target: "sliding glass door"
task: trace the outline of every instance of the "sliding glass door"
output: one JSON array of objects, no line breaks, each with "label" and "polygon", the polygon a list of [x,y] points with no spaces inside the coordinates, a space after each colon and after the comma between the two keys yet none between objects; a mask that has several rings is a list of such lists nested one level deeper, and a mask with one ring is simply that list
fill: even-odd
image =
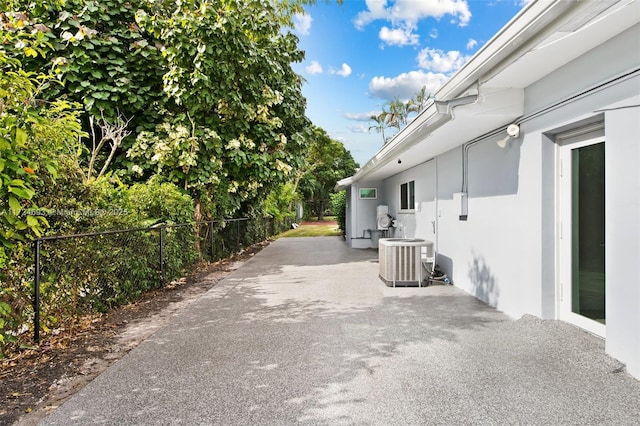
[{"label": "sliding glass door", "polygon": [[574,143],[563,144],[560,148],[560,270],[560,317],[598,335],[604,336],[606,320],[605,302],[606,296],[605,249],[605,147],[603,139],[598,138]]}]

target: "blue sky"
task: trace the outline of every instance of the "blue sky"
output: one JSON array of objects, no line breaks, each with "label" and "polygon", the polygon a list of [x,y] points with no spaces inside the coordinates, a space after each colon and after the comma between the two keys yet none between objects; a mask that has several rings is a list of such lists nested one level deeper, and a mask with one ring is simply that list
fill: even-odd
[{"label": "blue sky", "polygon": [[383,146],[382,136],[374,130],[367,131],[372,122],[367,117],[381,111],[383,104],[397,96],[404,100],[410,98],[425,84],[428,92],[433,93],[501,28],[523,8],[524,0],[345,0],[341,6],[333,0],[327,4],[321,0],[306,8],[307,14],[296,17],[295,32],[300,39],[299,47],[305,51],[305,61],[294,65],[294,69],[307,80],[303,87],[303,93],[307,99],[307,116],[333,138],[342,142],[361,166]]}]

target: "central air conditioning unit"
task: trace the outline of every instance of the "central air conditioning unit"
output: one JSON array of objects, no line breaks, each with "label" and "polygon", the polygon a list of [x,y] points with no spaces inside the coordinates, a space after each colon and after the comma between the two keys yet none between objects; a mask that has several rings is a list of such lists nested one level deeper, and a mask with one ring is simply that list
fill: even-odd
[{"label": "central air conditioning unit", "polygon": [[435,256],[433,242],[423,240],[416,238],[385,238],[379,240],[379,275],[382,280],[387,286],[405,285],[415,285],[422,286],[422,282],[426,277],[423,273],[423,263],[427,264],[434,261]]},{"label": "central air conditioning unit", "polygon": [[377,208],[377,230],[388,230],[392,225],[392,218],[388,212],[389,210],[387,205],[378,205]]}]

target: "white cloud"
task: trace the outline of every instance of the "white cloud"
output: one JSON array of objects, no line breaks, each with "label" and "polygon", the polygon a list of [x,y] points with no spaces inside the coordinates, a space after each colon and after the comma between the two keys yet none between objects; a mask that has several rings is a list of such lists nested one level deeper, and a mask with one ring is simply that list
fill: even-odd
[{"label": "white cloud", "polygon": [[437,39],[439,34],[437,28],[434,28],[430,31],[429,36],[433,39]]},{"label": "white cloud", "polygon": [[369,121],[371,116],[377,115],[380,114],[380,111],[371,111],[369,112],[354,113],[350,113],[348,112],[343,114],[343,116],[349,120],[356,121],[362,121],[367,122]]},{"label": "white cloud", "polygon": [[407,73],[403,73],[393,78],[377,76],[372,79],[369,84],[369,92],[371,96],[384,99],[392,99],[397,96],[401,99],[410,99],[425,85],[427,93],[435,93],[437,90],[448,78],[446,74],[420,71],[412,71]]},{"label": "white cloud", "polygon": [[477,40],[470,38],[467,43],[466,46],[467,49],[470,50],[476,47],[478,43]]},{"label": "white cloud", "polygon": [[356,133],[368,133],[369,131],[369,127],[361,124],[357,124],[359,125],[353,125],[348,127],[351,132]]},{"label": "white cloud", "polygon": [[357,29],[361,29],[369,23],[379,19],[389,21],[395,26],[415,26],[419,20],[431,17],[436,19],[440,19],[446,15],[451,15],[455,23],[460,26],[466,26],[469,22],[471,18],[471,13],[466,0],[390,0],[387,6],[387,0],[366,0],[367,10],[359,12],[353,22]]},{"label": "white cloud", "polygon": [[385,0],[366,0],[367,11],[362,11],[358,13],[354,21],[356,28],[361,29],[369,23],[377,19],[387,19],[387,14],[385,8],[387,1]]},{"label": "white cloud", "polygon": [[337,74],[341,76],[346,77],[350,75],[352,71],[351,67],[348,64],[344,63],[343,63],[341,68],[338,72],[337,70]]},{"label": "white cloud", "polygon": [[341,68],[340,70],[336,70],[332,68],[328,72],[333,75],[336,74],[345,77],[349,76],[352,72],[352,71],[351,67],[347,64],[343,63]]},{"label": "white cloud", "polygon": [[318,63],[320,62],[314,60],[314,61],[310,62],[312,63],[306,67],[305,68],[306,72],[310,74],[319,74],[323,72],[322,66]]},{"label": "white cloud", "polygon": [[294,28],[296,32],[302,35],[309,35],[311,26],[313,20],[310,15],[302,13],[297,13],[293,15],[294,24]]},{"label": "white cloud", "polygon": [[390,29],[384,25],[379,32],[379,38],[384,42],[389,45],[396,45],[400,46],[411,45],[417,45],[419,42],[419,36],[412,31],[415,28],[409,27]]},{"label": "white cloud", "polygon": [[418,63],[421,68],[436,72],[445,73],[450,73],[458,70],[469,58],[469,56],[464,55],[455,50],[446,52],[438,49],[434,49],[426,48],[419,52],[417,59]]}]

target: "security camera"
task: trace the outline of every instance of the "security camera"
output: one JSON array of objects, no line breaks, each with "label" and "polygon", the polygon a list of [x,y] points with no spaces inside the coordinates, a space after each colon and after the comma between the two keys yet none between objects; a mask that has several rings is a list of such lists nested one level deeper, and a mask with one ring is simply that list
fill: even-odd
[{"label": "security camera", "polygon": [[516,138],[519,136],[520,130],[519,126],[516,124],[512,124],[507,127],[507,134],[511,137]]}]

